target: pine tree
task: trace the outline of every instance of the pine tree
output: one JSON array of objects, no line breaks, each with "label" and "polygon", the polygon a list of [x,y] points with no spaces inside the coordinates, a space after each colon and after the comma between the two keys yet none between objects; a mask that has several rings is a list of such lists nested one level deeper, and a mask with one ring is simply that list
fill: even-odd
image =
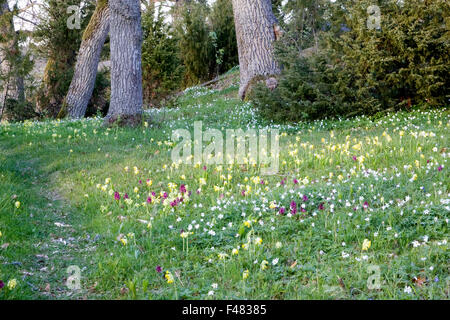
[{"label": "pine tree", "polygon": [[68,17],[67,10],[68,6],[74,5],[79,7],[87,12],[92,12],[89,5],[83,8],[81,0],[68,0],[63,2],[58,0],[45,0],[46,4],[45,18],[38,25],[33,34],[35,42],[40,44],[37,48],[37,54],[47,59],[47,63],[45,68],[41,86],[38,91],[36,102],[38,111],[50,117],[56,117],[60,110],[64,99],[72,79],[76,60],[77,52],[81,42],[82,32],[90,17],[83,19],[83,24],[80,29],[74,28],[68,28],[67,23]]},{"label": "pine tree", "polygon": [[212,7],[211,13],[209,19],[212,25],[212,29],[215,34],[216,56],[216,69],[218,74],[225,72],[239,64],[238,52],[234,19],[233,13],[232,0],[216,0]]},{"label": "pine tree", "polygon": [[186,87],[199,84],[204,81],[211,79],[215,68],[215,51],[210,37],[211,27],[207,24],[208,8],[207,4],[197,1],[193,1],[184,4],[180,14],[180,18],[175,25],[179,41],[179,45],[181,56],[185,70],[183,85]]},{"label": "pine tree", "polygon": [[154,4],[150,4],[147,8],[142,17],[143,35],[142,57],[143,81],[144,101],[152,106],[158,105],[160,101],[164,100],[170,93],[180,88],[184,72],[180,57],[180,52],[178,44],[178,40],[171,26],[164,21],[166,17],[163,11],[159,9],[157,14],[156,9]]}]

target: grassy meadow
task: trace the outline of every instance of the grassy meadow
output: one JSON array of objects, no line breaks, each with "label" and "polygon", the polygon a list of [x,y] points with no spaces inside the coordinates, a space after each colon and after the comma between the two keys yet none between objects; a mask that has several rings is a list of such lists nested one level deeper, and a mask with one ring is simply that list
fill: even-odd
[{"label": "grassy meadow", "polygon": [[[448,166],[450,117],[448,109],[391,114],[374,119],[363,117],[346,120],[332,120],[286,125],[276,125],[260,118],[250,103],[236,100],[238,85],[234,83],[222,89],[190,88],[170,107],[149,111],[146,121],[138,128],[104,127],[101,118],[72,121],[5,123],[0,124],[0,283],[0,299],[419,299],[449,299],[449,261],[448,224],[450,207]],[[245,165],[178,165],[171,162],[172,131],[181,128],[193,131],[194,121],[203,121],[203,126],[224,131],[230,129],[271,128],[280,130],[280,168],[277,175],[263,176],[259,165],[252,163],[250,154]],[[67,271],[69,266],[78,266],[81,278],[79,291],[66,285],[73,275]]]}]

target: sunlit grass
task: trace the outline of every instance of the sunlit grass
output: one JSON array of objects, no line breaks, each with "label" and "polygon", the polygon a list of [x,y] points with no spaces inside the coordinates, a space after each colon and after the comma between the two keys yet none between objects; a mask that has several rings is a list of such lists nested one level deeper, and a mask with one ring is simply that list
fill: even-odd
[{"label": "sunlit grass", "polygon": [[[448,299],[448,248],[449,184],[447,162],[449,151],[448,129],[450,125],[448,110],[392,114],[376,120],[365,118],[323,121],[290,125],[275,125],[260,119],[251,104],[224,97],[224,92],[192,89],[172,108],[149,112],[149,120],[139,129],[104,128],[101,120],[5,124],[0,127],[1,162],[0,167],[0,244],[9,243],[8,247],[0,250],[0,280],[18,279],[15,289],[0,288],[0,298],[54,297],[53,287],[64,288],[63,276],[52,280],[50,294],[42,295],[49,277],[37,278],[22,272],[37,273],[38,266],[31,262],[40,249],[33,245],[50,241],[55,221],[66,221],[83,242],[72,253],[72,261],[62,261],[58,255],[49,259],[58,275],[65,275],[66,266],[77,264],[83,269],[82,291],[75,295],[91,298],[191,299]],[[280,172],[275,176],[261,176],[259,165],[209,165],[189,166],[172,164],[170,158],[172,130],[183,128],[192,130],[194,121],[203,121],[205,127],[221,129],[276,128],[281,132]],[[58,195],[56,202],[68,216],[60,219],[47,217],[48,203],[40,193],[54,190]],[[379,268],[380,289],[369,289],[370,265]],[[10,265],[14,261],[22,262],[21,266]],[[21,202],[20,208],[15,207],[16,200]]]}]

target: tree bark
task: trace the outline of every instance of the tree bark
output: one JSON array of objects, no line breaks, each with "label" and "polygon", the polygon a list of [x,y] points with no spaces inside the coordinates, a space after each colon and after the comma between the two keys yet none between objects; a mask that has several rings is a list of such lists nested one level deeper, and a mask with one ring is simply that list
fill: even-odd
[{"label": "tree bark", "polygon": [[142,62],[141,55],[143,36],[141,26],[141,21],[140,0],[110,0],[109,3],[111,14],[111,33],[110,37],[111,57],[111,98],[109,111],[105,121],[110,124],[118,121],[120,125],[136,125],[141,122],[143,101],[142,78]]},{"label": "tree bark", "polygon": [[272,10],[271,0],[232,0],[234,13],[240,65],[240,77],[241,81],[240,85],[239,96],[242,100],[245,98],[254,81],[261,80],[276,76],[280,73],[280,68],[275,59],[273,43],[277,40],[280,35],[280,29],[276,18]]},{"label": "tree bark", "polygon": [[0,66],[2,77],[2,90],[0,100],[0,120],[3,115],[3,113],[6,109],[5,105],[8,99],[13,99],[19,102],[24,102],[25,98],[24,91],[24,81],[23,77],[19,75],[12,62],[13,57],[21,54],[18,44],[18,38],[14,27],[12,14],[11,16],[4,16],[11,13],[11,11],[6,0],[0,1],[0,11],[1,23],[0,28],[1,36],[5,41],[0,43]]},{"label": "tree bark", "polygon": [[110,10],[108,4],[108,0],[98,0],[96,8],[85,31],[84,32],[78,55],[73,77],[61,111],[59,117],[67,116],[76,119],[81,118],[85,116],[86,110],[94,89],[101,52],[109,32],[110,26]]}]

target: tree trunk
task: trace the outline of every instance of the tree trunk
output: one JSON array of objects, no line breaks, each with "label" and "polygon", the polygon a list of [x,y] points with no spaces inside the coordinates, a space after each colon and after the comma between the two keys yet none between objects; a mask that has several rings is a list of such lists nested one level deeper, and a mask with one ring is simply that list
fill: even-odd
[{"label": "tree trunk", "polygon": [[141,53],[143,37],[141,26],[141,21],[140,0],[110,0],[109,3],[111,14],[111,32],[110,36],[111,58],[111,98],[109,111],[105,121],[109,123],[119,122],[120,125],[136,125],[141,122],[143,101],[142,78],[142,64]]},{"label": "tree trunk", "polygon": [[[11,11],[6,0],[0,1],[0,29],[1,35],[4,40],[5,41],[0,43],[0,66],[2,81],[2,90],[0,100],[0,119],[2,118],[4,110],[6,112],[6,104],[8,99],[13,99],[19,102],[19,103],[24,102],[25,98],[24,93],[24,81],[23,77],[19,75],[12,61],[17,60],[17,55],[21,55],[18,43],[17,35],[15,31]],[[11,16],[5,16],[9,14]]]},{"label": "tree trunk", "polygon": [[[274,77],[280,73],[280,68],[275,59],[273,43],[279,38],[281,31],[277,21],[272,10],[271,0],[232,0],[235,20],[240,66],[240,76],[241,80],[239,94],[240,98],[244,99],[255,81]],[[277,80],[274,78],[270,80],[272,83]]]},{"label": "tree trunk", "polygon": [[110,29],[110,12],[107,0],[98,0],[96,8],[85,31],[84,32],[78,55],[73,77],[61,111],[58,117],[62,117],[67,116],[76,119],[84,117],[88,104],[93,92],[101,53],[103,47]]}]

